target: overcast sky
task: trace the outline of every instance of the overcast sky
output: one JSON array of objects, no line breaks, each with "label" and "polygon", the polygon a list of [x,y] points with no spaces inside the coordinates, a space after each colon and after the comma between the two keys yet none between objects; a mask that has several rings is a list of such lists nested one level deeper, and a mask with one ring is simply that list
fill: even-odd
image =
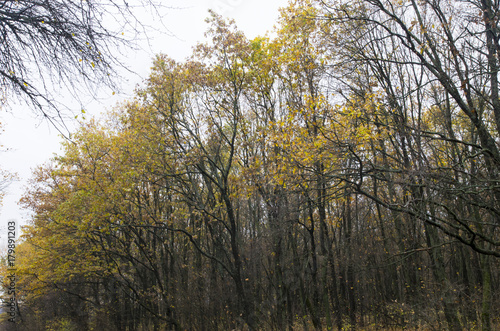
[{"label": "overcast sky", "polygon": [[[208,27],[205,21],[210,7],[224,16],[234,18],[239,29],[243,31],[249,39],[272,30],[279,15],[278,9],[286,5],[288,0],[169,0],[164,3],[176,8],[167,10],[163,19],[163,23],[171,33],[149,32],[149,43],[143,42],[143,52],[130,52],[128,57],[123,61],[138,74],[128,74],[120,92],[112,96],[112,91],[106,91],[99,102],[89,100],[86,106],[87,117],[99,114],[122,100],[132,96],[134,87],[142,82],[148,75],[152,57],[160,52],[168,55],[176,60],[180,61],[191,55],[191,49],[196,43],[204,41],[204,33]],[[20,104],[12,104],[8,113],[0,109],[0,121],[3,125],[4,132],[0,136],[0,143],[5,151],[0,153],[0,168],[17,173],[19,180],[9,186],[0,211],[0,247],[3,247],[7,234],[6,226],[8,220],[16,220],[17,224],[24,225],[29,217],[28,212],[21,209],[17,203],[23,193],[33,168],[46,162],[60,151],[61,135],[47,122],[37,118],[29,108]],[[158,24],[158,30],[165,30],[151,17],[145,17],[150,25]],[[76,127],[77,123],[69,121],[67,127]]]}]

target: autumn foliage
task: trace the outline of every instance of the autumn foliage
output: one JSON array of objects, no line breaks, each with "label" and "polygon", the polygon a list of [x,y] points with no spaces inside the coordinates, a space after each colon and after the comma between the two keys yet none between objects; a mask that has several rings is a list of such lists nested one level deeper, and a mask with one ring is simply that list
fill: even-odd
[{"label": "autumn foliage", "polygon": [[[346,329],[351,328],[492,329],[499,312],[499,153],[498,44],[492,41],[499,15],[490,18],[486,2],[405,1],[294,1],[282,11],[274,36],[247,39],[231,22],[211,13],[206,43],[195,47],[192,57],[180,63],[158,54],[148,80],[137,91],[135,98],[117,106],[103,121],[88,120],[64,146],[62,154],[37,170],[23,202],[35,215],[18,250],[20,308],[25,329],[74,327],[79,329],[112,330]],[[470,16],[480,9],[483,16]]]}]

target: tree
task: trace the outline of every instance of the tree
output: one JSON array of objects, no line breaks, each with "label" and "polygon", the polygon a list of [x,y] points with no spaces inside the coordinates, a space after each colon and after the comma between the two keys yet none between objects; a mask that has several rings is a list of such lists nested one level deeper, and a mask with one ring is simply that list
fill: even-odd
[{"label": "tree", "polygon": [[[26,229],[25,241],[19,246],[34,254],[21,253],[18,272],[21,278],[18,289],[26,303],[20,310],[30,317],[37,311],[56,312],[57,319],[40,315],[35,320],[31,319],[24,321],[26,328],[34,322],[39,325],[54,323],[68,319],[80,325],[110,329],[136,328],[140,325],[151,326],[158,328],[162,325],[178,326],[172,315],[172,307],[178,306],[173,293],[176,269],[175,262],[169,263],[169,249],[174,244],[164,231],[155,227],[157,220],[170,217],[166,207],[169,199],[159,200],[160,195],[168,198],[169,191],[163,191],[153,173],[158,161],[149,155],[150,147],[142,135],[140,118],[135,118],[136,124],[118,133],[102,127],[93,122],[76,132],[72,143],[65,143],[65,154],[53,161],[53,165],[40,168],[31,184],[31,191],[22,201],[36,213],[32,225]],[[61,305],[54,305],[51,298],[62,295]],[[102,312],[106,313],[107,318],[99,317]]]},{"label": "tree", "polygon": [[139,33],[145,32],[145,27],[136,15],[134,10],[141,6],[151,6],[156,10],[160,5],[150,0],[142,0],[131,5],[124,1],[101,1],[89,0],[85,1],[41,0],[1,0],[0,5],[0,85],[5,94],[13,94],[35,107],[42,115],[50,120],[61,118],[61,114],[57,107],[58,103],[53,96],[56,89],[62,87],[77,97],[77,91],[83,87],[92,93],[96,85],[114,86],[116,82],[116,68],[121,65],[117,52],[120,46],[128,46]]},{"label": "tree", "polygon": [[[499,148],[496,142],[498,135],[497,117],[498,89],[496,62],[496,54],[483,53],[483,49],[491,49],[490,32],[497,28],[486,28],[496,20],[485,16],[480,20],[472,19],[478,10],[485,13],[493,10],[492,4],[483,9],[480,2],[460,2],[404,1],[395,5],[388,1],[352,1],[337,7],[335,13],[328,3],[322,2],[327,17],[340,27],[331,36],[332,46],[348,51],[341,57],[348,56],[350,50],[354,55],[349,60],[355,64],[349,67],[358,70],[364,63],[379,85],[378,90],[383,90],[387,96],[388,107],[392,108],[398,117],[401,133],[407,135],[406,140],[414,133],[422,135],[423,127],[418,122],[424,109],[432,106],[431,100],[425,98],[425,92],[438,86],[442,93],[441,100],[448,102],[453,108],[450,113],[460,111],[475,133],[470,136],[456,136],[449,130],[445,133],[430,132],[424,133],[434,140],[441,140],[474,149],[472,154],[486,166],[484,175],[488,177],[488,191],[492,202],[491,207],[496,210],[497,193],[496,180],[500,162]],[[484,228],[470,227],[466,220],[448,210],[450,220],[434,225],[481,253],[499,256],[498,243],[494,238],[494,228],[488,233],[483,232]],[[353,21],[358,23],[360,29],[345,36],[346,28],[352,27]],[[492,225],[498,222],[495,215],[498,211],[490,211]],[[415,119],[411,126],[405,120]],[[483,210],[490,208],[482,205]]]},{"label": "tree", "polygon": [[[392,193],[373,192],[361,185],[357,185],[358,191],[403,217],[405,226],[412,230],[412,235],[406,237],[414,243],[405,249],[408,253],[417,250],[419,232],[425,236],[436,281],[442,284],[444,312],[450,329],[461,329],[455,310],[455,299],[444,265],[442,243],[454,239],[482,254],[483,292],[482,327],[486,330],[490,330],[491,282],[489,255],[500,257],[498,237],[499,192],[497,187],[500,162],[498,140],[500,111],[498,97],[498,3],[488,1],[351,1],[338,4],[332,1],[318,1],[325,14],[319,18],[330,20],[335,27],[328,33],[332,50],[339,60],[334,66],[344,82],[358,81],[353,91],[357,96],[374,91],[382,95],[380,108],[389,122],[381,121],[381,116],[368,116],[368,120],[389,130],[391,146],[382,142],[376,154],[390,158],[397,162],[388,168],[389,163],[376,158],[363,160],[356,177],[348,179],[354,182],[370,180],[384,181]],[[435,229],[443,231],[441,237]],[[438,117],[442,122],[436,126]]]}]

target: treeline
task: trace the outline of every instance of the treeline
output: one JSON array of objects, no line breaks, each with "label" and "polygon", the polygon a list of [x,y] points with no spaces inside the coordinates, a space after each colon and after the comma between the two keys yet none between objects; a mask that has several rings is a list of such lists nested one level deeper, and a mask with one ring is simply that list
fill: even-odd
[{"label": "treeline", "polygon": [[34,212],[23,242],[17,246],[19,325],[23,330],[109,330],[350,329],[368,328],[475,329],[490,330],[499,324],[500,170],[500,101],[498,93],[499,48],[498,6],[489,1],[294,1],[282,11],[274,36],[248,40],[233,24],[212,13],[206,43],[195,47],[192,57],[180,64],[161,54],[156,59],[150,76],[134,99],[117,106],[103,122],[89,121],[65,143],[62,154],[38,169],[22,202]]}]

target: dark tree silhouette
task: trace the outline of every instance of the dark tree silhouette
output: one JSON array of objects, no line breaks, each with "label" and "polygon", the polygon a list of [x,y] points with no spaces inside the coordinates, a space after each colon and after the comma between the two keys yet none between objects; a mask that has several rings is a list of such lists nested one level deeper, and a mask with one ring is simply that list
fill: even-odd
[{"label": "dark tree silhouette", "polygon": [[13,95],[31,105],[45,117],[52,120],[62,116],[55,106],[54,90],[61,88],[77,96],[81,90],[94,91],[96,86],[113,86],[117,76],[115,70],[121,66],[118,50],[120,46],[130,47],[139,34],[145,31],[145,26],[139,20],[135,10],[147,6],[157,12],[161,5],[149,0],[134,1],[133,6],[124,1],[68,0],[2,0],[0,4],[0,84],[5,97],[9,98]]}]

